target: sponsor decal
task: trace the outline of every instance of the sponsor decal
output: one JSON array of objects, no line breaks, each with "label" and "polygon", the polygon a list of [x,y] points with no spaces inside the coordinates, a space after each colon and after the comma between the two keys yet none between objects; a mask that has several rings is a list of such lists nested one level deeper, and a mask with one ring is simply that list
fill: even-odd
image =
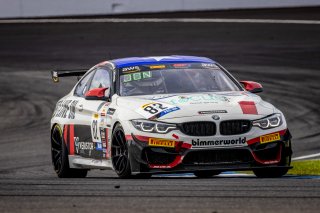
[{"label": "sponsor decal", "polygon": [[224,103],[230,102],[229,98],[228,98],[224,96],[213,94],[203,94],[205,95],[200,95],[182,96],[178,96],[173,98],[169,101],[170,103],[175,105],[180,104],[200,104],[213,103],[217,103],[226,102]]},{"label": "sponsor decal", "polygon": [[62,100],[58,101],[54,112],[53,115],[53,117],[58,117],[62,118],[75,119],[75,114],[76,106],[78,102],[77,100]]},{"label": "sponsor decal", "polygon": [[167,67],[164,65],[152,65],[148,67],[151,69],[163,69]]},{"label": "sponsor decal", "polygon": [[106,139],[105,134],[105,132],[103,128],[100,128],[100,136],[102,140],[105,140]]},{"label": "sponsor decal", "polygon": [[105,117],[106,115],[106,109],[105,108],[101,110],[103,111],[100,112],[101,117]]},{"label": "sponsor decal", "polygon": [[126,67],[122,68],[122,72],[127,72],[127,73],[131,72],[135,72],[140,71],[140,67],[138,66],[132,66],[130,67]]},{"label": "sponsor decal", "polygon": [[149,146],[164,147],[174,147],[175,145],[175,141],[171,140],[163,139],[153,138],[149,138],[149,143],[148,141]]},{"label": "sponsor decal", "polygon": [[238,139],[219,140],[202,140],[198,139],[194,140],[192,138],[192,146],[195,147],[199,147],[216,146],[222,146],[237,145],[241,145],[246,144],[246,137],[242,138],[243,137],[239,137]]},{"label": "sponsor decal", "polygon": [[115,113],[116,109],[112,108],[109,108],[107,112],[108,115],[113,115]]},{"label": "sponsor decal", "polygon": [[163,111],[154,116],[153,116],[150,118],[148,119],[154,119],[159,118],[167,114],[175,111],[180,110],[180,108],[178,107],[171,107],[173,108],[166,109]]},{"label": "sponsor decal", "polygon": [[76,153],[79,154],[81,153],[81,151],[87,150],[91,151],[89,153],[90,156],[92,150],[94,150],[94,143],[92,142],[81,142],[79,138],[80,137],[74,137],[75,146],[76,150]]},{"label": "sponsor decal", "polygon": [[178,95],[157,95],[159,96],[154,96],[149,98],[145,98],[147,99],[156,100],[165,99],[176,96]]},{"label": "sponsor decal", "polygon": [[102,149],[102,143],[98,142],[97,144],[96,142],[96,150],[102,151],[103,147]]},{"label": "sponsor decal", "polygon": [[175,68],[188,68],[192,65],[188,64],[173,64],[172,66]]},{"label": "sponsor decal", "polygon": [[154,102],[150,102],[152,103],[145,104],[140,107],[137,111],[140,114],[148,119],[152,119],[159,118],[167,114],[181,109],[178,107],[163,103]]},{"label": "sponsor decal", "polygon": [[150,78],[152,77],[152,73],[151,71],[148,71],[144,72],[140,72],[128,74],[123,75],[124,79],[124,83],[130,82],[133,81],[138,81],[144,79]]},{"label": "sponsor decal", "polygon": [[278,133],[272,133],[274,134],[263,135],[265,136],[260,136],[260,141],[263,145],[263,143],[267,143],[280,140],[280,134]]},{"label": "sponsor decal", "polygon": [[210,114],[223,113],[227,113],[227,110],[212,110],[208,111],[200,111],[197,113],[202,114]]},{"label": "sponsor decal", "polygon": [[94,119],[98,119],[99,117],[99,116],[96,112],[93,116]]},{"label": "sponsor decal", "polygon": [[219,68],[216,64],[208,63],[203,63],[200,65],[204,68],[210,68],[219,69]]}]

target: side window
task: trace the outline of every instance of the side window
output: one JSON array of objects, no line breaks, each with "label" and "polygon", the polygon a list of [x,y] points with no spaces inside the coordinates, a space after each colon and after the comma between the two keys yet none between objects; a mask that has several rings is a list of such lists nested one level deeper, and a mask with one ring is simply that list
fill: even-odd
[{"label": "side window", "polygon": [[110,90],[111,85],[110,74],[108,70],[100,68],[98,68],[91,82],[90,89],[101,88],[109,88]]},{"label": "side window", "polygon": [[83,97],[85,92],[86,92],[87,89],[90,82],[91,77],[94,72],[92,72],[88,74],[83,78],[81,80],[78,84],[76,88],[74,93],[76,96]]}]

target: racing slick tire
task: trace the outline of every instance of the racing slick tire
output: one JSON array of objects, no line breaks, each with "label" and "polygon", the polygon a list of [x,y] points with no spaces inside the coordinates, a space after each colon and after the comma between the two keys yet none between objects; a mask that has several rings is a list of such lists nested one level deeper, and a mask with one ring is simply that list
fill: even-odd
[{"label": "racing slick tire", "polygon": [[51,137],[51,152],[53,167],[59,178],[85,178],[87,175],[88,170],[82,169],[74,169],[70,168],[69,164],[68,155],[68,150],[63,140],[63,134],[61,129],[59,125],[55,125],[52,130]]},{"label": "racing slick tire", "polygon": [[213,176],[219,175],[221,172],[217,171],[197,171],[193,173],[195,174],[194,175],[198,178],[209,178]]},{"label": "racing slick tire", "polygon": [[[253,172],[258,178],[278,178],[283,176],[288,173],[289,168],[263,168],[259,169],[254,169]],[[283,156],[279,164],[279,166],[290,166],[291,162],[292,149],[290,140],[288,140],[287,143],[287,148],[286,146],[284,150],[283,148],[282,156]]]},{"label": "racing slick tire", "polygon": [[112,163],[114,170],[120,178],[130,178],[131,176],[131,168],[130,164],[129,155],[128,145],[126,140],[124,131],[121,124],[120,123],[116,124],[116,125],[112,134],[111,156],[112,162]]}]

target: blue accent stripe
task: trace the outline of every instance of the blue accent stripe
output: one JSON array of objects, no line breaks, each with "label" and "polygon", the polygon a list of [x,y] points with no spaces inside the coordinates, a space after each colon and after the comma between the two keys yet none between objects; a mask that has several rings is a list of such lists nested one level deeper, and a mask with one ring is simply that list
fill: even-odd
[{"label": "blue accent stripe", "polygon": [[151,57],[138,57],[124,58],[112,60],[111,62],[113,62],[117,68],[121,68],[131,66],[135,66],[155,64],[159,64],[178,63],[214,63],[216,62],[206,57],[186,56],[181,56],[173,55],[171,56]]}]

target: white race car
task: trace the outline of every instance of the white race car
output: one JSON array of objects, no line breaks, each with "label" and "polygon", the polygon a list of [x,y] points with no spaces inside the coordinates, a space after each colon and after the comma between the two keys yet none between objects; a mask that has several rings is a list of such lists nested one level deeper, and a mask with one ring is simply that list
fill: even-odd
[{"label": "white race car", "polygon": [[89,169],[113,169],[120,178],[135,177],[149,177],[153,174],[166,173],[179,173],[192,172],[198,177],[210,177],[226,171],[252,170],[257,177],[280,177],[287,173],[291,160],[291,137],[283,113],[254,94],[262,91],[262,85],[251,81],[238,81],[225,69],[213,60],[204,57],[182,56],[164,56],[162,57],[138,57],[118,59],[103,62],[88,70],[52,71],[52,77],[55,82],[59,82],[59,77],[68,76],[83,76],[69,93],[58,101],[51,120],[51,150],[54,169],[59,177],[85,177]]}]

